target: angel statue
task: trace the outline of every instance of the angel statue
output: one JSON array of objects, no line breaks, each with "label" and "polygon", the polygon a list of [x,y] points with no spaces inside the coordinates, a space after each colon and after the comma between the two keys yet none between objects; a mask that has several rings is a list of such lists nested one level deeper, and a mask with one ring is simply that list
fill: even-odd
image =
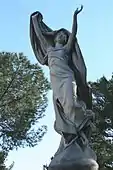
[{"label": "angel statue", "polygon": [[89,142],[94,125],[93,120],[94,122],[94,114],[92,111],[92,97],[91,90],[87,83],[87,71],[85,63],[76,37],[77,33],[77,18],[78,14],[82,11],[83,7],[81,4],[81,9],[77,8],[74,13],[73,18],[73,22],[72,29],[71,33],[67,30],[63,28],[54,31],[46,25],[43,21],[43,15],[39,12],[34,12],[30,17],[30,37],[32,48],[37,59],[40,64],[48,66],[50,73],[50,77],[51,85],[53,92],[53,100],[56,120],[55,121],[54,127],[57,133],[61,134],[61,140],[60,145],[49,166],[49,170],[60,170],[60,168],[64,170],[67,167],[76,169],[74,165],[77,167],[86,167],[87,170],[93,170],[92,167],[98,169],[98,165],[96,162],[96,156],[93,150],[89,147]]}]

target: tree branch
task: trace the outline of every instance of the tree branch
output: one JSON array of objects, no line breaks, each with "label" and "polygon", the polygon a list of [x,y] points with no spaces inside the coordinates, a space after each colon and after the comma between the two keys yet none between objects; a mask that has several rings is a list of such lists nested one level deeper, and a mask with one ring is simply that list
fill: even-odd
[{"label": "tree branch", "polygon": [[7,92],[8,90],[11,86],[14,80],[19,69],[19,67],[18,67],[12,78],[12,79],[7,87],[3,93],[0,97],[0,100],[2,100],[2,99]]}]

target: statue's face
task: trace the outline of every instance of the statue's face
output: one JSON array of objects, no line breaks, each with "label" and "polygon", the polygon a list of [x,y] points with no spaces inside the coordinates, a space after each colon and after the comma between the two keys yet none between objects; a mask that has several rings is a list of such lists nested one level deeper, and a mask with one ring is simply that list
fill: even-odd
[{"label": "statue's face", "polygon": [[55,43],[59,43],[65,45],[67,41],[67,34],[65,32],[61,31],[59,32],[58,32],[55,38]]}]

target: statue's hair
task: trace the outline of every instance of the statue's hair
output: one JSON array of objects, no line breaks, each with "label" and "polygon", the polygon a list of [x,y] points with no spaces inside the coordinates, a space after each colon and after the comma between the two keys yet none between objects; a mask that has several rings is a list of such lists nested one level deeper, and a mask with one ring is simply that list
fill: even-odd
[{"label": "statue's hair", "polygon": [[69,33],[66,29],[62,28],[60,29],[56,31],[55,30],[54,37],[55,39],[57,35],[57,34],[62,31],[63,32],[67,35],[67,38],[69,38]]}]

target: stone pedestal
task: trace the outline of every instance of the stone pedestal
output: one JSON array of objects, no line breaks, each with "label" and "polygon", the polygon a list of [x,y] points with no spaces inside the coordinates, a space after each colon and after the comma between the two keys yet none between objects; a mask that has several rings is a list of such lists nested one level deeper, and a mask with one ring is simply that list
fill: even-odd
[{"label": "stone pedestal", "polygon": [[48,168],[48,170],[98,170],[98,165],[96,161],[96,156],[93,150],[88,146],[84,147],[86,148],[82,148],[75,142],[70,145],[66,147],[64,147],[64,148],[60,153],[59,149],[58,151],[55,155],[50,164]]}]

